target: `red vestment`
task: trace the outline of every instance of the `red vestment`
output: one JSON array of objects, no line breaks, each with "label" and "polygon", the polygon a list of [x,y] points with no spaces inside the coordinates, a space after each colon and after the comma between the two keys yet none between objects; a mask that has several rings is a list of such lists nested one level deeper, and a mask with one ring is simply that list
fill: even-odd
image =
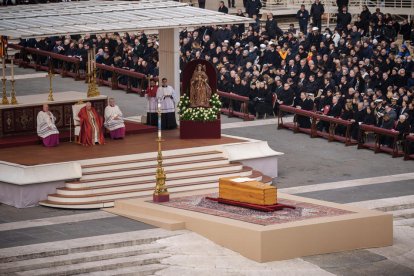
[{"label": "red vestment", "polygon": [[92,106],[90,111],[93,118],[90,117],[87,110],[85,105],[79,112],[78,116],[80,119],[80,126],[81,128],[79,136],[79,140],[82,145],[95,145],[95,133],[93,125],[93,119],[94,119],[96,127],[98,140],[98,144],[104,144],[103,125],[103,120]]},{"label": "red vestment", "polygon": [[147,96],[150,97],[156,97],[158,86],[154,86],[151,88],[152,87],[147,87],[146,92]]}]

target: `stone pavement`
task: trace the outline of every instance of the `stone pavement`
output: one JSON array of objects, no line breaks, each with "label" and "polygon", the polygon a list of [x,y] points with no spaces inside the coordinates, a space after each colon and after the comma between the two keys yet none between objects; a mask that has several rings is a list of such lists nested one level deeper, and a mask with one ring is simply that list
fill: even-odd
[{"label": "stone pavement", "polygon": [[[221,247],[198,235],[187,231],[166,233],[151,226],[96,210],[83,211],[59,210],[42,207],[18,209],[0,204],[0,275],[43,275],[58,275],[66,270],[74,274],[103,275],[152,275],[351,275],[414,275],[414,163],[384,154],[376,154],[368,150],[358,150],[354,147],[346,147],[340,143],[330,143],[321,139],[311,139],[305,134],[295,134],[287,130],[277,130],[275,120],[271,119],[247,122],[223,116],[223,133],[264,140],[274,149],[286,153],[280,158],[279,167],[280,177],[274,180],[280,191],[293,194],[389,212],[394,215],[394,245],[390,247],[343,252],[261,264],[249,260],[236,253]],[[135,95],[102,87],[100,93],[115,97],[127,117],[145,113],[145,99]],[[33,75],[22,77],[16,84],[18,95],[48,91],[47,79]],[[56,77],[55,91],[87,91],[85,83]],[[18,256],[11,268],[5,269],[5,253]],[[39,74],[32,70],[16,69],[17,74]],[[36,253],[50,250],[38,259]],[[57,255],[63,252],[73,252],[67,255]],[[154,235],[149,240],[147,235]]]}]

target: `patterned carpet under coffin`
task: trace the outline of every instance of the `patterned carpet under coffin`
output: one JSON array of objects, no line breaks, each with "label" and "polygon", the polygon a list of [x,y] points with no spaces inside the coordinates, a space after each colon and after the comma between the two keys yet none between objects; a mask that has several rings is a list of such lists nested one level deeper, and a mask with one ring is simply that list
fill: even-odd
[{"label": "patterned carpet under coffin", "polygon": [[294,206],[297,208],[295,209],[285,209],[273,212],[264,212],[223,204],[205,199],[205,197],[218,197],[217,193],[212,194],[208,194],[171,198],[169,202],[157,203],[165,206],[213,215],[246,222],[265,226],[270,225],[279,224],[316,218],[336,216],[353,213],[349,211],[324,206],[279,198],[278,203]]}]

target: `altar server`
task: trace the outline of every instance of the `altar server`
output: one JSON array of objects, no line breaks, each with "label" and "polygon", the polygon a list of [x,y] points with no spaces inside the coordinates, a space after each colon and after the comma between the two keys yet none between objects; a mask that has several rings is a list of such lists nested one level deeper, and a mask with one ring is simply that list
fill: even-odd
[{"label": "altar server", "polygon": [[49,106],[46,104],[43,105],[43,110],[38,113],[37,118],[37,134],[42,138],[44,146],[49,147],[53,147],[58,145],[59,143],[59,132],[55,124],[56,119],[53,114],[53,113],[49,111]]},{"label": "altar server", "polygon": [[158,87],[153,79],[150,81],[150,85],[151,86],[147,87],[145,96],[147,99],[147,125],[157,126],[157,93]]},{"label": "altar server", "polygon": [[175,114],[175,103],[177,102],[176,97],[176,93],[172,86],[167,85],[167,79],[163,77],[162,82],[162,86],[158,88],[156,96],[158,101],[160,101],[161,105],[161,129],[175,129],[177,126]]},{"label": "altar server", "polygon": [[80,124],[81,128],[79,136],[79,140],[82,145],[90,146],[97,144],[104,144],[103,127],[103,119],[92,106],[90,102],[87,102],[85,106],[79,112],[78,116],[80,119]]},{"label": "altar server", "polygon": [[104,126],[110,131],[110,135],[111,139],[123,139],[125,135],[125,126],[123,118],[123,115],[120,109],[115,103],[114,97],[109,99],[109,104],[105,109],[104,116],[105,114],[105,121]]}]

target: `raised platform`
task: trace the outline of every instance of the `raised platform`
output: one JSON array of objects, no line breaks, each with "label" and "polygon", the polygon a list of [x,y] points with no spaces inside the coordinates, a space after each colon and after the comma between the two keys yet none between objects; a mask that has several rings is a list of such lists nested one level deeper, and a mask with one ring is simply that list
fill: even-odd
[{"label": "raised platform", "polygon": [[[155,184],[156,158],[157,154],[156,133],[145,133],[138,135],[130,135],[122,140],[107,140],[106,144],[101,146],[87,147],[72,143],[63,143],[55,148],[45,148],[39,145],[2,149],[0,165],[0,202],[21,208],[37,205],[40,200],[42,205],[59,208],[82,209],[112,207],[115,199],[147,196],[152,194]],[[273,178],[277,176],[277,159],[282,153],[276,152],[269,148],[267,142],[223,135],[221,139],[183,140],[179,138],[179,130],[163,131],[164,140],[163,147],[164,165],[167,175],[167,184],[172,192],[178,192],[212,188],[217,187],[219,177],[236,176],[247,176],[266,183],[271,183]]]},{"label": "raised platform", "polygon": [[[35,134],[28,134],[26,135],[20,135],[0,138],[0,149],[4,148],[17,147],[32,145],[41,145],[42,143],[39,137]],[[127,121],[125,121],[126,131],[126,135],[139,134],[155,132],[157,131],[157,128],[153,126],[149,126],[144,124]],[[60,142],[66,142],[70,141],[70,131],[64,131],[59,133]],[[109,134],[105,135],[109,137]],[[73,141],[73,136],[72,139]]]},{"label": "raised platform", "polygon": [[187,229],[195,232],[250,259],[260,262],[274,261],[327,253],[366,248],[390,246],[393,242],[393,228],[392,215],[376,211],[284,194],[279,194],[278,201],[282,203],[295,206],[297,209],[287,209],[271,213],[266,213],[233,206],[224,205],[204,199],[207,196],[216,195],[218,189],[213,189],[206,191],[197,191],[172,195],[169,203],[153,203],[150,198],[115,200],[115,207],[106,209],[109,212],[127,217],[162,228],[172,230]]}]

